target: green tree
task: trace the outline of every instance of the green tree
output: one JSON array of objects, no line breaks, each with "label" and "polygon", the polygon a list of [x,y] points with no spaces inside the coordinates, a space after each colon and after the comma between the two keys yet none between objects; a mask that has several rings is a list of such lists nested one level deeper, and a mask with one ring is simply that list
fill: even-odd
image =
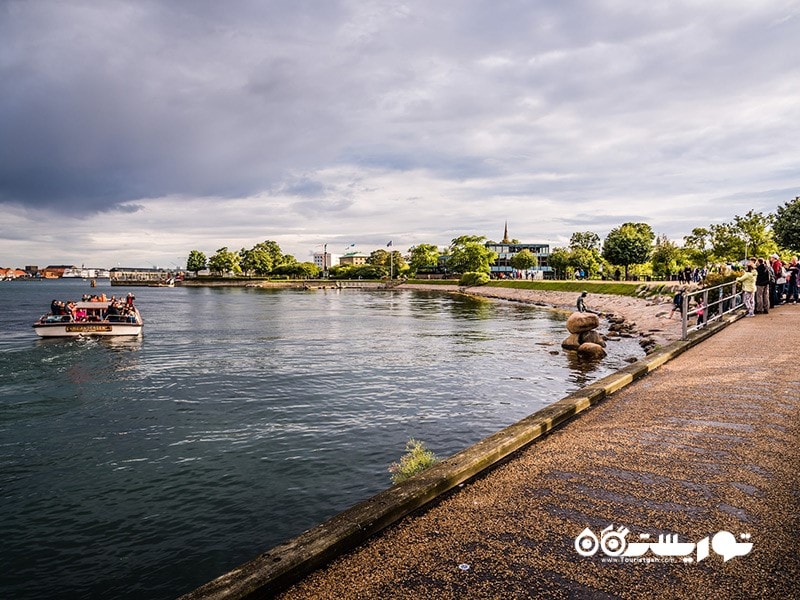
[{"label": "green tree", "polygon": [[512,267],[520,271],[525,271],[538,265],[538,257],[525,247],[512,257],[510,262]]},{"label": "green tree", "polygon": [[664,235],[661,235],[656,238],[655,244],[651,256],[652,271],[656,277],[667,278],[678,271],[680,261],[682,257],[681,249]]},{"label": "green tree", "polygon": [[600,238],[596,233],[589,231],[585,232],[577,232],[573,233],[570,239],[570,249],[574,250],[578,248],[582,248],[588,250],[594,250],[599,252],[601,246],[600,242]]},{"label": "green tree", "polygon": [[566,273],[570,266],[570,262],[571,252],[565,248],[554,248],[548,256],[548,264],[554,271],[556,279],[566,279]]},{"label": "green tree", "polygon": [[743,216],[735,216],[733,222],[711,225],[709,229],[711,234],[712,258],[721,261],[737,261],[742,259],[746,256],[767,256],[778,249],[772,233],[770,216],[755,212],[751,210]]},{"label": "green tree", "polygon": [[438,261],[440,254],[439,248],[431,244],[420,244],[411,248],[410,253],[410,268],[415,273],[424,268],[433,268],[438,266]]},{"label": "green tree", "polygon": [[196,273],[206,268],[207,260],[206,256],[203,252],[196,250],[192,250],[188,255],[186,270]]},{"label": "green tree", "polygon": [[570,251],[569,266],[573,269],[582,269],[586,274],[586,276],[592,278],[597,276],[602,262],[600,237],[595,233],[590,231],[573,233],[570,239]]},{"label": "green tree", "polygon": [[738,260],[744,258],[746,253],[752,256],[768,256],[778,250],[772,228],[772,216],[750,210],[743,216],[734,216],[734,226],[741,236],[745,243],[745,248],[738,256],[728,257],[732,260]]},{"label": "green tree", "polygon": [[279,275],[296,278],[317,278],[322,270],[318,266],[311,262],[304,262],[300,263],[295,260],[293,256],[289,256],[290,260],[286,260],[272,271],[272,275]]},{"label": "green tree", "polygon": [[610,231],[603,246],[603,257],[614,265],[624,266],[626,279],[627,279],[630,265],[640,264],[647,261],[650,253],[652,244],[655,236],[649,224],[628,222]]},{"label": "green tree", "polygon": [[245,273],[253,273],[260,276],[264,276],[269,274],[284,262],[284,257],[279,245],[275,241],[268,240],[257,244],[249,250],[243,249],[239,251],[241,267]]},{"label": "green tree", "polygon": [[409,266],[399,251],[387,251],[383,249],[379,249],[373,251],[367,259],[367,264],[377,266],[384,267],[386,271],[395,275],[399,275],[408,270]]},{"label": "green tree", "polygon": [[365,265],[338,265],[330,268],[329,274],[332,279],[380,279],[388,275],[388,268],[377,265],[363,264]]},{"label": "green tree", "polygon": [[710,262],[713,251],[711,245],[712,235],[710,229],[698,227],[693,229],[690,235],[684,237],[684,251],[691,264],[698,266],[704,266]]},{"label": "green tree", "polygon": [[732,223],[711,224],[709,230],[711,234],[711,260],[726,260],[731,257],[740,256],[745,253],[745,241],[741,238],[740,234]]},{"label": "green tree", "polygon": [[209,260],[208,266],[211,271],[219,274],[223,274],[228,272],[241,273],[241,268],[239,263],[240,257],[236,252],[229,251],[227,247],[224,247],[217,250],[216,252]]},{"label": "green tree", "polygon": [[366,259],[366,263],[371,265],[380,266],[388,266],[389,262],[390,252],[383,249],[378,249],[371,252],[370,256]]},{"label": "green tree", "polygon": [[583,247],[577,247],[569,252],[568,259],[568,265],[573,271],[577,269],[583,270],[587,278],[592,278],[596,277],[599,270],[601,260],[599,253],[596,249],[590,249]]},{"label": "green tree", "polygon": [[773,224],[773,230],[776,242],[782,247],[795,253],[800,253],[800,195],[793,200],[788,202],[782,206],[778,206]]},{"label": "green tree", "polygon": [[447,264],[449,270],[456,273],[477,272],[482,272],[489,273],[491,264],[497,259],[497,254],[485,247],[485,236],[471,236],[465,235],[453,239],[449,251],[449,258]]}]

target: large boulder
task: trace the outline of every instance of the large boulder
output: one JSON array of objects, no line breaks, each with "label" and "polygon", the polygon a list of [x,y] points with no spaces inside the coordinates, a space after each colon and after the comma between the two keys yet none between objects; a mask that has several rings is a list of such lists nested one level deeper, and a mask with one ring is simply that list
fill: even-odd
[{"label": "large boulder", "polygon": [[603,337],[599,332],[595,330],[583,332],[578,335],[580,343],[591,343],[599,345],[605,348],[606,346],[606,342]]},{"label": "large boulder", "polygon": [[577,350],[577,354],[583,358],[592,359],[600,359],[606,356],[606,352],[603,347],[597,344],[587,342],[580,345]]},{"label": "large boulder", "polygon": [[581,342],[579,338],[579,334],[573,333],[564,340],[561,345],[565,350],[577,350],[581,344]]},{"label": "large boulder", "polygon": [[569,332],[574,334],[593,330],[600,326],[599,318],[595,313],[575,312],[570,315],[567,321],[566,326]]}]

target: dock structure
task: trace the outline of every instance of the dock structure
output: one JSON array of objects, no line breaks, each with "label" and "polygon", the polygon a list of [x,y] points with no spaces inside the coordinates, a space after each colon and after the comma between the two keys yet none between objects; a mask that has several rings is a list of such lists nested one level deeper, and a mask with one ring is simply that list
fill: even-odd
[{"label": "dock structure", "polygon": [[[335,552],[336,557],[320,568],[295,577],[292,587],[250,589],[246,592],[289,599],[314,598],[794,598],[800,590],[800,377],[797,362],[800,306],[778,306],[768,314],[695,333],[694,339],[653,355],[645,377],[641,366],[628,384],[559,427],[381,531],[349,552]],[[221,584],[196,590],[191,597],[237,597],[236,571]],[[264,560],[280,561],[282,556],[266,554]]]}]

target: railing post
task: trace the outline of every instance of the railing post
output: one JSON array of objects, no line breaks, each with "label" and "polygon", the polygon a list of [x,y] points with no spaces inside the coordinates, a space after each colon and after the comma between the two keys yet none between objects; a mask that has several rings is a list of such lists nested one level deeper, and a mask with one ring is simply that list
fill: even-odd
[{"label": "railing post", "polygon": [[686,340],[688,336],[688,316],[689,296],[689,292],[683,294],[682,301],[682,339]]}]

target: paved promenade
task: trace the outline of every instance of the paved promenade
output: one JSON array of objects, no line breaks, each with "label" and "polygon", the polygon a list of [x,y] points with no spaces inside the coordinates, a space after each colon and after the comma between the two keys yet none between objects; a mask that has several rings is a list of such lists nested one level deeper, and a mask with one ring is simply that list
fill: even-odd
[{"label": "paved promenade", "polygon": [[[461,486],[431,507],[403,519],[362,546],[312,574],[283,594],[283,598],[708,598],[795,598],[800,596],[800,377],[799,364],[800,306],[789,305],[734,324],[608,398],[553,433],[538,440],[486,474]],[[625,538],[606,537],[603,548],[584,535],[583,555],[576,550],[575,541],[587,527],[599,539],[604,528],[611,525],[631,530]],[[613,556],[623,549],[628,556]]]}]

